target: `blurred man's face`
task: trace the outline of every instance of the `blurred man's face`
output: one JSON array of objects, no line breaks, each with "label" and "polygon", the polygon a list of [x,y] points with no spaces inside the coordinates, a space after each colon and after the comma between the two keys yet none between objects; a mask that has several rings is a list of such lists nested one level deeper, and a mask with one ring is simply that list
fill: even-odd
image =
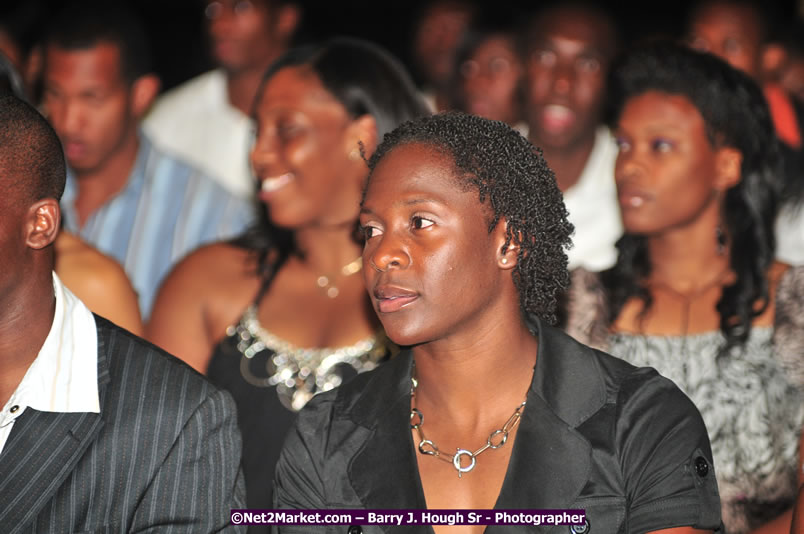
[{"label": "blurred man's face", "polygon": [[51,124],[61,139],[67,162],[79,175],[100,170],[125,144],[136,131],[136,118],[132,107],[131,86],[124,78],[121,71],[120,51],[116,45],[109,43],[101,43],[92,48],[76,50],[65,50],[52,45],[46,50],[46,65],[44,75],[44,104]]},{"label": "blurred man's face", "polygon": [[470,113],[491,119],[503,121],[513,125],[521,119],[520,85],[523,68],[513,39],[505,35],[495,35],[488,38],[478,45],[470,57],[459,66],[461,78],[460,87],[466,111]]},{"label": "blurred man's face", "polygon": [[756,19],[757,15],[749,7],[715,3],[700,7],[690,22],[689,35],[689,43],[695,49],[717,55],[734,67],[755,78],[759,75],[762,48],[760,28]]},{"label": "blurred man's face", "polygon": [[613,32],[609,26],[591,13],[580,10],[563,10],[559,8],[543,15],[532,32],[537,38],[531,43],[529,56],[527,60],[527,77],[526,106],[531,139],[542,147],[560,149],[569,148],[593,135],[601,117],[606,76],[613,52]]},{"label": "blurred man's face", "polygon": [[468,24],[471,14],[468,8],[461,4],[447,1],[443,1],[427,9],[415,29],[414,42],[414,52],[416,61],[428,83],[436,87],[442,87],[446,85],[451,75],[454,63],[455,53],[461,36]]},{"label": "blurred man's face", "polygon": [[258,0],[215,0],[207,3],[205,14],[209,22],[208,29],[211,40],[213,56],[217,63],[227,71],[234,72],[259,67],[261,68],[281,51],[282,44],[286,36],[278,36],[274,18],[277,10],[269,8],[266,2]]}]

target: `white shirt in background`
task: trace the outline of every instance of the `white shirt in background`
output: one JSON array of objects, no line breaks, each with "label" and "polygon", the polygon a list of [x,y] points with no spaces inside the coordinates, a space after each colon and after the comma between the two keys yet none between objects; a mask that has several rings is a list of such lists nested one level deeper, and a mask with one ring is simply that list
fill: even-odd
[{"label": "white shirt in background", "polygon": [[577,183],[564,192],[564,201],[569,214],[569,221],[576,227],[572,237],[573,247],[567,252],[570,270],[580,267],[593,272],[601,271],[613,267],[617,258],[616,243],[623,231],[614,177],[614,170],[618,149],[608,128],[600,127],[596,133],[595,143],[585,166]]},{"label": "white shirt in background", "polygon": [[144,120],[143,129],[158,147],[187,161],[219,181],[226,189],[243,198],[252,198],[257,190],[248,158],[253,136],[253,128],[251,119],[229,103],[225,73],[218,68],[192,79],[160,96]]}]

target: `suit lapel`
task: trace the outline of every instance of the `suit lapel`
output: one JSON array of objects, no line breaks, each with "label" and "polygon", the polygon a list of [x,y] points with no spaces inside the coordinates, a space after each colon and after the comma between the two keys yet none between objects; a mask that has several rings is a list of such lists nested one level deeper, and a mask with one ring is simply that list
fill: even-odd
[{"label": "suit lapel", "polygon": [[41,412],[29,408],[15,422],[7,443],[0,457],[0,515],[0,524],[16,526],[18,531],[36,517],[43,506],[48,503],[96,437],[103,423],[100,413],[63,413]]},{"label": "suit lapel", "polygon": [[106,387],[110,377],[105,352],[105,340],[99,335],[98,344],[98,382],[101,413],[71,413],[43,412],[28,408],[15,422],[6,444],[0,456],[0,525],[14,525],[12,532],[19,532],[25,529],[51,500],[95,440],[105,424],[102,417]]}]

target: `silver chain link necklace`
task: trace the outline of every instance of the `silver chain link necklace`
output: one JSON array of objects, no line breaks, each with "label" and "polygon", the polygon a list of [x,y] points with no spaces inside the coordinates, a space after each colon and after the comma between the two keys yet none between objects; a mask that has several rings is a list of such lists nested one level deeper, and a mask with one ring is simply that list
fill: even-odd
[{"label": "silver chain link necklace", "polygon": [[[497,449],[503,446],[507,441],[509,433],[516,427],[520,420],[522,411],[527,401],[523,401],[505,423],[501,429],[496,430],[489,435],[485,444],[474,452],[458,447],[455,454],[450,456],[441,452],[434,442],[426,438],[422,429],[424,418],[422,413],[417,409],[416,393],[418,382],[415,376],[415,364],[414,364],[411,377],[411,394],[413,405],[410,414],[410,428],[416,431],[419,438],[418,450],[421,454],[432,456],[452,464],[457,471],[460,479],[463,473],[471,472],[476,465],[476,457],[488,449]],[[470,462],[463,466],[462,459],[465,455]]]}]

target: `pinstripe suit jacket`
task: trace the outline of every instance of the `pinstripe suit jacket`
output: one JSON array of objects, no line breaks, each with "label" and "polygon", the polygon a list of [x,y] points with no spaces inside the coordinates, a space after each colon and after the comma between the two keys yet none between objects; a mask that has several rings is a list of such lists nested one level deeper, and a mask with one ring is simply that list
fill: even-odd
[{"label": "pinstripe suit jacket", "polygon": [[52,413],[28,409],[17,419],[0,458],[0,531],[7,533],[142,532],[197,533],[237,530],[229,524],[230,508],[245,508],[244,489],[240,467],[241,445],[233,400],[177,359],[95,315],[98,334],[98,376],[100,413]]}]

